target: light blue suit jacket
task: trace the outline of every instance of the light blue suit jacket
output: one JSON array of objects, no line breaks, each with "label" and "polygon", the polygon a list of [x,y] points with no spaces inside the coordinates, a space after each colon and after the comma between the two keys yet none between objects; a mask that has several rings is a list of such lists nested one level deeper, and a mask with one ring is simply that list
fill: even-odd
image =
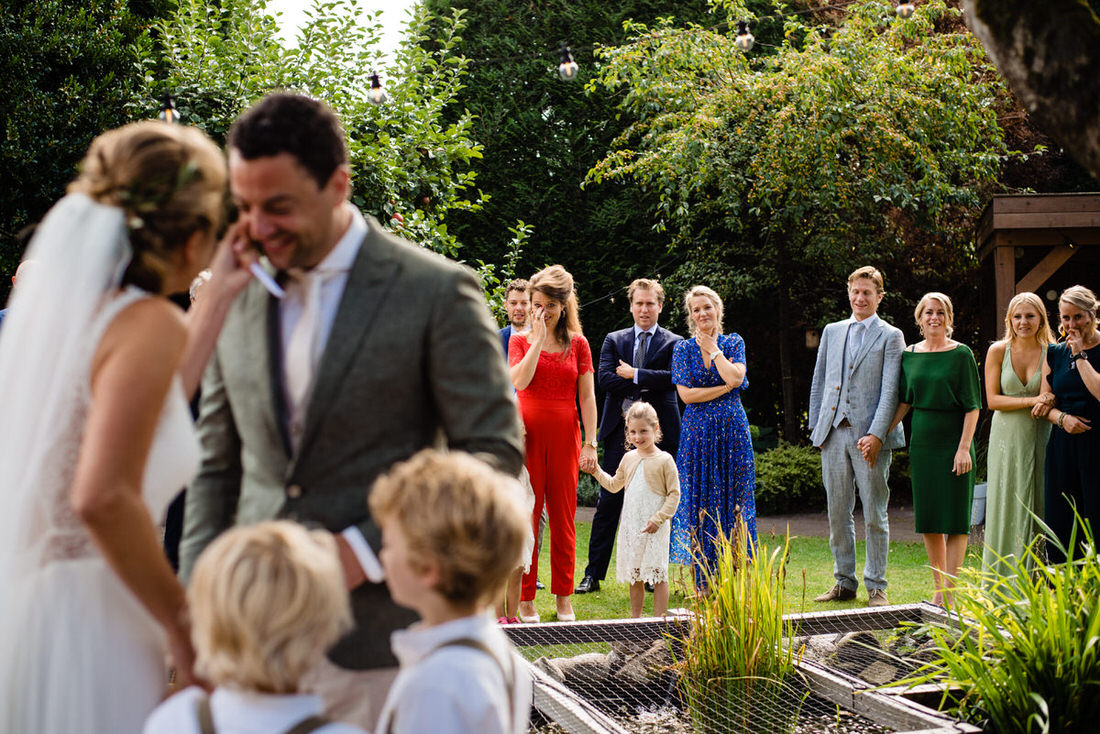
[{"label": "light blue suit jacket", "polygon": [[829,324],[824,329],[818,350],[810,397],[809,424],[811,428],[811,443],[820,448],[831,431],[838,412],[842,411],[861,436],[871,433],[883,441],[883,449],[894,449],[905,445],[902,424],[886,435],[899,399],[900,366],[904,345],[903,333],[880,318],[864,335],[862,346],[845,373],[845,356],[848,331],[852,318]]}]

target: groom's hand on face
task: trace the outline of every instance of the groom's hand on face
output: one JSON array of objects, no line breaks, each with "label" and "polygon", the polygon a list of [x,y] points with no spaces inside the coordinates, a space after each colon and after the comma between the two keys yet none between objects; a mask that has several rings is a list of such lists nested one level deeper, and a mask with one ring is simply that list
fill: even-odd
[{"label": "groom's hand on face", "polygon": [[351,546],[343,536],[339,534],[334,534],[346,587],[349,591],[356,588],[368,580]]}]

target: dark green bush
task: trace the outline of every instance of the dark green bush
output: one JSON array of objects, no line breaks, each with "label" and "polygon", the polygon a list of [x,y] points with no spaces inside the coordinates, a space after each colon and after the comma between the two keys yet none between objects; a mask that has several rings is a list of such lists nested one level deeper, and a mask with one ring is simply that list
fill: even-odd
[{"label": "dark green bush", "polygon": [[811,446],[798,446],[780,442],[778,447],[756,455],[756,508],[758,516],[822,510],[826,509],[826,497],[821,475],[820,452]]},{"label": "dark green bush", "polygon": [[595,479],[589,474],[581,472],[579,479],[577,489],[578,506],[589,507],[595,507],[598,499],[601,487]]},{"label": "dark green bush", "polygon": [[[820,451],[810,446],[797,446],[781,442],[777,448],[756,454],[756,503],[758,515],[784,514],[796,512],[814,512],[827,510],[827,500],[821,476]],[[907,450],[903,448],[893,451],[889,480],[891,494],[889,503],[893,506],[912,504],[912,494]]]}]

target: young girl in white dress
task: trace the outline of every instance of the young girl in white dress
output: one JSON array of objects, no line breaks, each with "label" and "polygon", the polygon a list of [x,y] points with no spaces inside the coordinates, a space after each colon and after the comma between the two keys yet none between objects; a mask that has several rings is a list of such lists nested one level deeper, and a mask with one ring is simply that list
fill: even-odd
[{"label": "young girl in white dress", "polygon": [[636,402],[629,409],[625,417],[627,443],[635,447],[626,453],[613,477],[597,466],[591,473],[604,488],[613,493],[626,489],[617,538],[616,577],[618,581],[630,584],[631,617],[642,617],[646,582],[654,586],[654,616],[663,616],[667,611],[669,595],[668,575],[670,532],[670,520],[676,511],[680,497],[679,480],[674,457],[655,446],[662,437],[656,410],[648,403]]}]

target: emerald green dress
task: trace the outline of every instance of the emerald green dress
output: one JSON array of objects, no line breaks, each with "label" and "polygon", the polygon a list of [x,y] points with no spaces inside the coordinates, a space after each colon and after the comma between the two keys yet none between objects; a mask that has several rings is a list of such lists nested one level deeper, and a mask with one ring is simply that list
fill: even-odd
[{"label": "emerald green dress", "polygon": [[[917,533],[937,533],[964,535],[969,532],[974,480],[974,470],[957,477],[952,470],[954,459],[962,433],[964,417],[967,412],[980,409],[981,405],[977,365],[973,354],[967,346],[961,344],[949,351],[921,353],[909,350],[902,354],[901,401],[911,406],[912,418],[909,458],[914,501],[915,529]],[[972,441],[970,450],[972,461],[976,459]]]},{"label": "emerald green dress", "polygon": [[[1043,518],[1045,449],[1052,427],[1045,419],[1035,419],[1027,408],[1009,411],[993,410],[988,451],[988,488],[983,566],[1005,576],[1009,571],[999,559],[1011,556],[1020,557],[1024,548],[1040,532],[1034,516]],[[1012,364],[1010,347],[1006,346],[1000,374],[1001,393],[1008,397],[1035,397],[1040,393],[1042,366],[1046,360],[1046,349],[1044,345],[1040,365],[1026,385],[1022,384]]]}]

